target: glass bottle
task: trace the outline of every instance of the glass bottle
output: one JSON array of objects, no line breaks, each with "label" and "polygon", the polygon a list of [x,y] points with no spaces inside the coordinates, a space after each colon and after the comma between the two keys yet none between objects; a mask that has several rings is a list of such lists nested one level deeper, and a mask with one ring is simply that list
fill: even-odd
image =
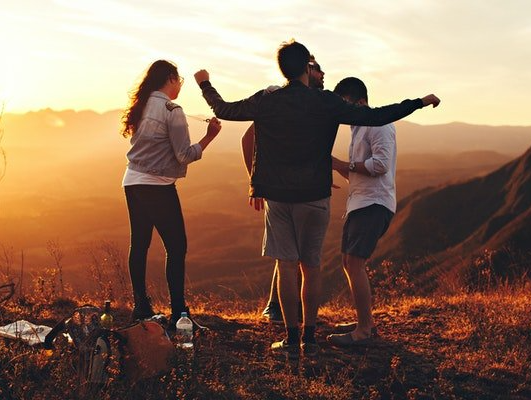
[{"label": "glass bottle", "polygon": [[100,318],[101,326],[106,329],[111,329],[112,327],[114,318],[111,312],[110,306],[111,302],[110,300],[106,300],[104,304],[104,311]]}]

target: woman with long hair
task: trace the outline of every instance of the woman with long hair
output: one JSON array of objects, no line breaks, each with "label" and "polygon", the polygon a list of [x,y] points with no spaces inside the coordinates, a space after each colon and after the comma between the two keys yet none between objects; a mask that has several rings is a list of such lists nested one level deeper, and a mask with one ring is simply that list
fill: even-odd
[{"label": "woman with long hair", "polygon": [[132,316],[133,320],[149,318],[154,314],[150,300],[146,292],[146,271],[147,255],[152,236],[153,228],[157,229],[166,250],[166,276],[171,302],[171,318],[167,328],[175,330],[175,323],[183,310],[189,313],[184,297],[185,257],[187,247],[186,235],[181,207],[175,184],[176,180],[186,176],[188,164],[200,159],[203,151],[217,135],[222,127],[220,123],[215,117],[210,120],[205,136],[196,144],[191,144],[186,117],[181,107],[173,102],[178,96],[184,81],[174,64],[164,60],[158,60],[150,66],[138,87],[132,94],[129,108],[124,112],[122,133],[124,137],[130,137],[131,147],[127,154],[128,163],[123,182],[129,216],[131,235],[129,258],[129,268],[133,291],[134,305]]}]

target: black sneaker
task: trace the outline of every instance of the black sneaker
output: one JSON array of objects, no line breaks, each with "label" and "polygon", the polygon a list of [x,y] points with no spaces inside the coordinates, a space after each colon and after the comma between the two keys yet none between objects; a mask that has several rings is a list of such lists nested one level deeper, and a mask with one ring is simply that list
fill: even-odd
[{"label": "black sneaker", "polygon": [[271,302],[269,302],[265,308],[262,313],[262,316],[270,322],[274,324],[282,324],[284,323],[283,318],[282,311],[279,303]]},{"label": "black sneaker", "polygon": [[317,342],[302,342],[300,346],[303,354],[306,357],[312,358],[318,356],[320,349],[320,347]]},{"label": "black sneaker", "polygon": [[132,311],[131,318],[134,321],[139,320],[148,319],[155,315],[155,313],[152,308],[150,299],[148,296],[143,298],[135,301],[134,307]]}]

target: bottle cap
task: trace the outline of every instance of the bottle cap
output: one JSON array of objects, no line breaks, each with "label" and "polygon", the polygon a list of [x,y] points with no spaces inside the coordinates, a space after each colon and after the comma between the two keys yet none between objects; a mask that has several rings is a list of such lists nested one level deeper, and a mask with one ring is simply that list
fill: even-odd
[{"label": "bottle cap", "polygon": [[181,312],[181,317],[187,317],[187,312],[183,312],[185,311]]}]

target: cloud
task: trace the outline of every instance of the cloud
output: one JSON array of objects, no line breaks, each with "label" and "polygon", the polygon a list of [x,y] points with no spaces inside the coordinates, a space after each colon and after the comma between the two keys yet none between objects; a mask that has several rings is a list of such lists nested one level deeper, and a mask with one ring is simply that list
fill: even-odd
[{"label": "cloud", "polygon": [[[71,98],[68,92],[86,93],[86,79],[94,83],[93,93],[101,92],[106,104],[120,106],[122,98],[114,93],[126,93],[135,78],[155,59],[166,58],[176,62],[188,77],[198,68],[206,67],[238,97],[266,84],[279,83],[283,80],[276,67],[275,52],[281,41],[294,37],[306,45],[316,56],[326,72],[325,80],[328,88],[347,75],[356,75],[376,85],[379,92],[408,94],[427,87],[438,92],[448,91],[467,106],[473,102],[474,91],[484,93],[495,85],[498,97],[523,99],[522,93],[531,92],[531,24],[529,18],[531,6],[527,0],[447,0],[443,2],[419,0],[328,1],[306,0],[255,2],[240,0],[179,2],[172,0],[153,0],[149,2],[138,0],[56,0],[49,2],[27,0],[23,2],[6,2],[0,15],[0,34],[3,38],[4,64],[9,64],[10,80],[24,83],[31,88],[39,88],[39,93],[20,104],[44,103],[40,107],[51,106],[50,90],[58,100]],[[466,120],[468,113],[462,116],[445,114],[446,109],[440,106],[434,114],[451,120]],[[484,104],[488,116],[501,115],[498,102],[493,98],[490,105]],[[33,65],[38,65],[39,74],[27,75]],[[88,102],[86,108],[98,106]],[[190,91],[190,98],[198,93]],[[81,73],[85,80],[77,79]],[[83,102],[81,95],[76,101]]]}]

